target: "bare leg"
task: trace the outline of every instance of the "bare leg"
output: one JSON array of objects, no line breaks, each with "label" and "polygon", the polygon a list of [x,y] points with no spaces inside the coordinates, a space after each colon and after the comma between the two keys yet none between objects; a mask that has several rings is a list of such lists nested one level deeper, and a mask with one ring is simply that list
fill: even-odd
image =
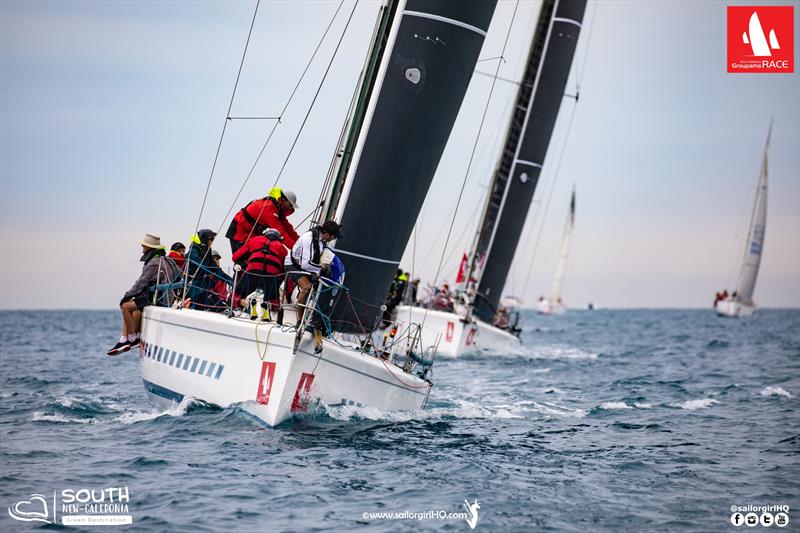
[{"label": "bare leg", "polygon": [[304,305],[310,293],[312,286],[312,284],[309,277],[303,276],[297,280],[297,284],[299,288],[299,292],[297,300],[298,304]]},{"label": "bare leg", "polygon": [[122,309],[121,305],[120,308],[122,315],[122,329],[121,336],[125,337],[128,333],[128,329],[126,321],[126,314],[125,310]]},{"label": "bare leg", "polygon": [[[124,330],[131,334],[138,332],[138,324],[134,317],[134,312],[138,310],[135,303],[131,300],[125,302],[120,306],[122,311],[124,326]],[[139,311],[139,319],[141,318],[141,314]]]},{"label": "bare leg", "polygon": [[134,324],[134,333],[136,334],[140,333],[141,327],[142,311],[137,308],[132,313]]}]

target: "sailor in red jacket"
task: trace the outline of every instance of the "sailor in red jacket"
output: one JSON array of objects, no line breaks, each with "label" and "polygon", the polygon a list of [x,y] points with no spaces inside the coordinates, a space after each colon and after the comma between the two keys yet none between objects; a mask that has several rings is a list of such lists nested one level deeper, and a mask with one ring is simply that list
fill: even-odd
[{"label": "sailor in red jacket", "polygon": [[172,258],[181,270],[183,270],[185,260],[185,256],[186,248],[184,244],[180,242],[176,242],[171,246],[171,250],[168,255],[168,257]]},{"label": "sailor in red jacket", "polygon": [[258,235],[249,239],[246,244],[240,247],[233,255],[233,261],[239,263],[245,260],[247,265],[245,273],[237,284],[236,293],[241,307],[247,307],[247,296],[258,289],[262,289],[264,296],[264,301],[269,301],[273,310],[277,309],[278,304],[280,277],[283,271],[287,249],[282,243],[282,237],[279,231],[273,228],[267,228],[262,235]]},{"label": "sailor in red jacket", "polygon": [[298,235],[287,218],[298,208],[296,195],[291,191],[285,191],[279,188],[273,188],[267,197],[254,200],[248,204],[235,215],[227,232],[226,236],[230,241],[233,254],[252,237],[258,236],[267,228],[274,228],[282,235],[284,244],[289,248],[293,247]]}]

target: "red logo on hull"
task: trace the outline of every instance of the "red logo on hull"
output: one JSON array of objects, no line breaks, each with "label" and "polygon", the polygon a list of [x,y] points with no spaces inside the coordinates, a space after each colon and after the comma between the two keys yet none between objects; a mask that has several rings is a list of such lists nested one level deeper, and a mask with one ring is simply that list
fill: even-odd
[{"label": "red logo on hull", "polygon": [[446,342],[451,342],[453,338],[454,332],[454,323],[449,321],[447,324],[446,331]]},{"label": "red logo on hull", "polygon": [[314,379],[314,374],[307,373],[303,373],[297,387],[291,409],[292,412],[306,412],[310,395],[310,389]]},{"label": "red logo on hull", "polygon": [[276,362],[263,362],[261,370],[259,384],[256,399],[257,404],[267,405],[269,402],[271,390],[273,384],[276,365]]},{"label": "red logo on hull", "polygon": [[472,327],[469,331],[466,338],[466,346],[470,346],[473,343],[475,334],[477,330],[477,328]]},{"label": "red logo on hull", "polygon": [[727,6],[727,73],[741,72],[748,73],[794,73],[794,21],[793,6]]}]

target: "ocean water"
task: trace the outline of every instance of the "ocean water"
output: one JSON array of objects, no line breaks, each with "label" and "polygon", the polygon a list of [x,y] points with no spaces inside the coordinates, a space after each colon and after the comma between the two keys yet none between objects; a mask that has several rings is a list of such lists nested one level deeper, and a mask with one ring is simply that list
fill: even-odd
[{"label": "ocean water", "polygon": [[[475,354],[456,361],[436,361],[433,392],[426,410],[412,413],[388,413],[357,407],[318,408],[275,429],[266,429],[238,408],[224,409],[189,401],[164,412],[148,404],[139,375],[136,351],[113,359],[103,354],[118,336],[119,316],[113,311],[0,312],[0,530],[4,532],[59,527],[13,520],[5,509],[36,494],[48,495],[67,489],[128,487],[131,531],[470,531],[465,519],[416,516],[427,511],[465,514],[464,501],[479,501],[477,531],[716,531],[737,529],[731,523],[731,505],[789,505],[790,530],[798,531],[800,504],[800,310],[761,310],[750,320],[719,319],[709,310],[619,310],[573,311],[563,316],[523,315],[524,344],[511,352]],[[364,513],[407,512],[405,519],[363,517]]]}]

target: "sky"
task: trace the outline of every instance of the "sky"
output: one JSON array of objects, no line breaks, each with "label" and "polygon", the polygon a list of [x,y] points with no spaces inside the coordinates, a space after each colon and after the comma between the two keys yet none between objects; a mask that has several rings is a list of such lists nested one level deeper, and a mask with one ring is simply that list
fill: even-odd
[{"label": "sky", "polygon": [[[565,98],[506,290],[530,303],[550,291],[572,187],[577,191],[576,223],[562,296],[570,307],[709,307],[715,291],[734,286],[769,121],[773,118],[766,241],[754,299],[761,307],[799,307],[800,295],[800,74],[727,74],[726,69],[726,6],[759,2],[624,0],[589,1],[567,91],[571,95],[580,87],[580,100]],[[147,232],[160,235],[163,243],[186,242],[195,230],[254,9],[255,1],[20,2],[0,1],[0,308],[113,308],[141,271],[139,239]],[[292,218],[299,225],[319,195],[366,51],[379,6],[375,1],[345,2],[328,1],[261,2],[230,115],[258,117],[279,116],[331,19],[331,29],[257,165],[253,166],[274,122],[266,120],[230,120],[199,226],[226,230],[230,211],[265,193],[275,181],[298,194],[300,209]],[[493,78],[475,74],[401,265],[425,282],[432,281],[441,262],[439,281],[453,281],[460,256],[469,246],[498,154],[516,86],[500,79],[488,101]],[[476,71],[494,73],[507,31],[510,40],[498,75],[518,80],[539,1],[521,1],[512,22],[515,1],[499,1]],[[331,68],[298,138],[298,132],[332,56]],[[215,242],[230,267],[227,240]],[[795,8],[795,58],[797,54],[800,13]],[[464,194],[453,222],[457,194],[466,178]],[[446,250],[443,245],[452,220],[454,229]],[[489,111],[482,131],[478,129],[486,105]],[[477,137],[475,161],[466,168]],[[796,5],[786,0],[764,5]]]}]

